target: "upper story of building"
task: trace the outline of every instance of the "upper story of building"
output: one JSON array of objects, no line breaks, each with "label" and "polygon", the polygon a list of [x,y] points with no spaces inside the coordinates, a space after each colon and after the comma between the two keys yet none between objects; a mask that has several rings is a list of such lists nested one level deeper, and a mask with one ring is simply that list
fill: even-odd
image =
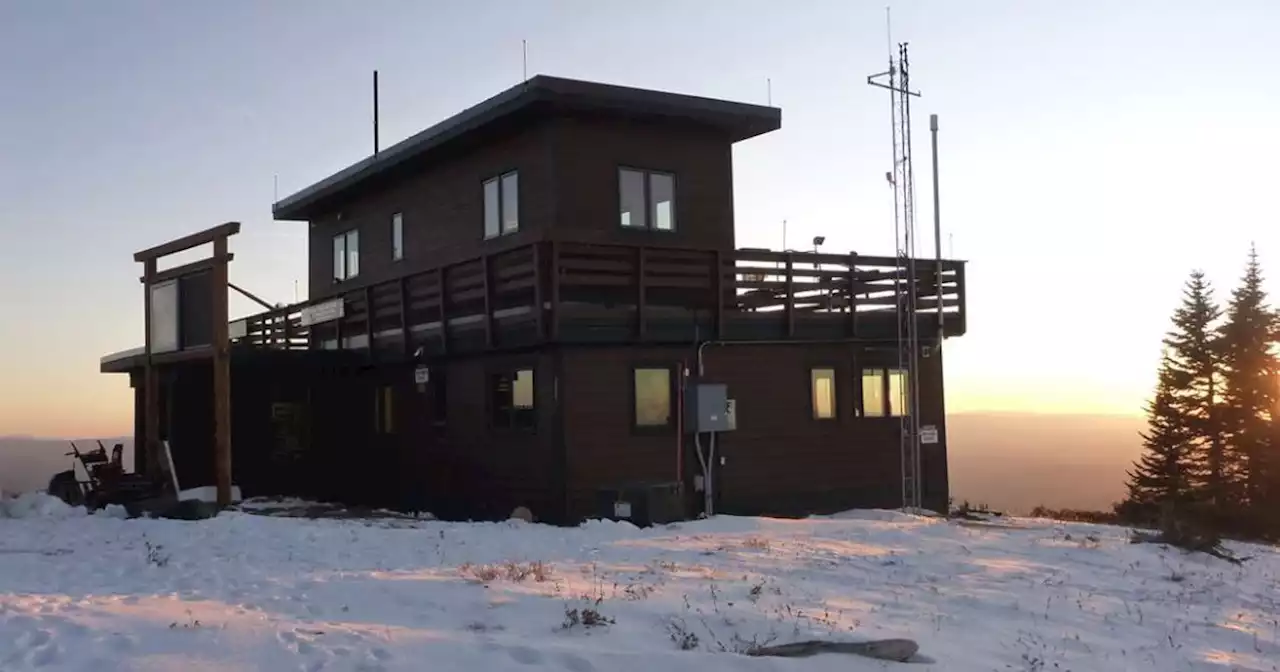
[{"label": "upper story of building", "polygon": [[734,243],[732,145],[780,128],[781,111],[776,108],[538,75],[273,204],[274,219],[309,222],[309,287],[312,300],[540,241],[616,244],[733,251]]}]

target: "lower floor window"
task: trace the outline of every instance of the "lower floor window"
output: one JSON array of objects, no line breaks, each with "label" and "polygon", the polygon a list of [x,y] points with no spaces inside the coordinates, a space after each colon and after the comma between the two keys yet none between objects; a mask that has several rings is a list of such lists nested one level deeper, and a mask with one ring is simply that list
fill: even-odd
[{"label": "lower floor window", "polygon": [[814,419],[833,419],[837,418],[836,391],[836,374],[834,368],[813,368],[811,372],[811,402]]},{"label": "lower floor window", "polygon": [[638,367],[633,370],[634,408],[633,423],[638,427],[666,427],[672,423],[672,380],[671,369],[663,367],[643,368]]},{"label": "lower floor window", "polygon": [[532,368],[523,368],[512,371],[493,374],[491,378],[492,411],[491,424],[495,428],[529,429],[536,427],[534,372]]},{"label": "lower floor window", "polygon": [[377,389],[375,398],[374,411],[375,415],[374,421],[376,433],[389,434],[394,433],[394,388],[389,386],[382,386]]},{"label": "lower floor window", "polygon": [[906,370],[893,368],[862,368],[860,416],[865,417],[895,417],[904,416],[909,413],[909,378]]}]

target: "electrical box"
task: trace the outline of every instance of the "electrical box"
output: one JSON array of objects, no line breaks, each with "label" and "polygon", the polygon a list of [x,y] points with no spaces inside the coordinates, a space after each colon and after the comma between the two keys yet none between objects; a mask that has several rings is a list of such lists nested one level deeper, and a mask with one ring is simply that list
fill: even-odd
[{"label": "electrical box", "polygon": [[727,387],[723,384],[702,383],[694,385],[687,397],[688,425],[691,430],[698,433],[711,432],[722,432],[734,429],[732,408],[727,395]]}]

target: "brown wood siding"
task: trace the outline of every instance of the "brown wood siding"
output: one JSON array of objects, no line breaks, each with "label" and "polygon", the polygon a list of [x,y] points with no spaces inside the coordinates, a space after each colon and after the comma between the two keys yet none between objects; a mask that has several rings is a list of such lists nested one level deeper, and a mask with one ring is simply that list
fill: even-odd
[{"label": "brown wood siding", "polygon": [[[718,474],[718,510],[723,513],[791,515],[868,507],[897,507],[901,505],[899,419],[854,417],[861,362],[892,365],[897,357],[890,351],[877,355],[847,344],[816,344],[707,346],[705,351],[706,382],[725,383],[737,405],[738,429],[720,435],[717,453],[726,459]],[[566,350],[565,361],[565,436],[568,454],[567,482],[573,516],[595,515],[595,489],[631,483],[675,480],[676,434],[638,435],[631,429],[631,371],[633,364],[685,360],[696,374],[694,348],[610,348]],[[811,366],[836,368],[838,417],[834,420],[813,420],[809,380]],[[922,423],[942,425],[940,359],[921,358]],[[946,444],[925,447],[926,505],[932,508],[946,506]],[[686,439],[686,488],[697,471],[691,440]]]},{"label": "brown wood siding", "polygon": [[[553,188],[549,148],[551,125],[546,122],[532,123],[419,170],[393,184],[351,199],[319,220],[309,223],[309,297],[315,299],[446,264],[540,240],[552,217]],[[512,170],[519,170],[519,232],[487,240],[483,238],[483,181]],[[333,282],[332,242],[334,235],[355,228],[360,230],[360,270],[357,278],[341,283]],[[391,217],[396,212],[403,213],[404,258],[394,262],[391,257]]]},{"label": "brown wood siding", "polygon": [[[629,245],[667,245],[707,249],[733,250],[734,242],[731,141],[720,132],[674,124],[659,124],[577,116],[558,119],[555,123],[555,160],[558,194],[555,239],[568,241],[617,243]],[[672,232],[625,229],[620,226],[618,170],[621,166],[674,173],[675,177],[676,230]]]}]

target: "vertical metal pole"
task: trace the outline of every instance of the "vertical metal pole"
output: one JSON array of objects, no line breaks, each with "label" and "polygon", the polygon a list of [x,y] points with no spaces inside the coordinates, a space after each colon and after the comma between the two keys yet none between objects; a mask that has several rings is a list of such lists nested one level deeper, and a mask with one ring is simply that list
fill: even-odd
[{"label": "vertical metal pole", "polygon": [[930,114],[930,121],[932,166],[933,213],[936,262],[936,270],[938,330],[938,340],[937,347],[940,352],[944,336],[944,319],[943,266],[941,244],[939,181],[938,148],[938,114]]},{"label": "vertical metal pole", "polygon": [[379,103],[378,80],[378,70],[373,70],[373,127],[374,143],[373,152],[375,156],[379,153],[380,146],[379,141]]},{"label": "vertical metal pole", "polygon": [[212,366],[213,370],[215,477],[218,505],[223,508],[231,504],[231,478],[232,474],[230,380],[230,349],[228,327],[228,298],[227,237],[221,236],[214,240],[214,258],[212,290],[213,352]]}]

